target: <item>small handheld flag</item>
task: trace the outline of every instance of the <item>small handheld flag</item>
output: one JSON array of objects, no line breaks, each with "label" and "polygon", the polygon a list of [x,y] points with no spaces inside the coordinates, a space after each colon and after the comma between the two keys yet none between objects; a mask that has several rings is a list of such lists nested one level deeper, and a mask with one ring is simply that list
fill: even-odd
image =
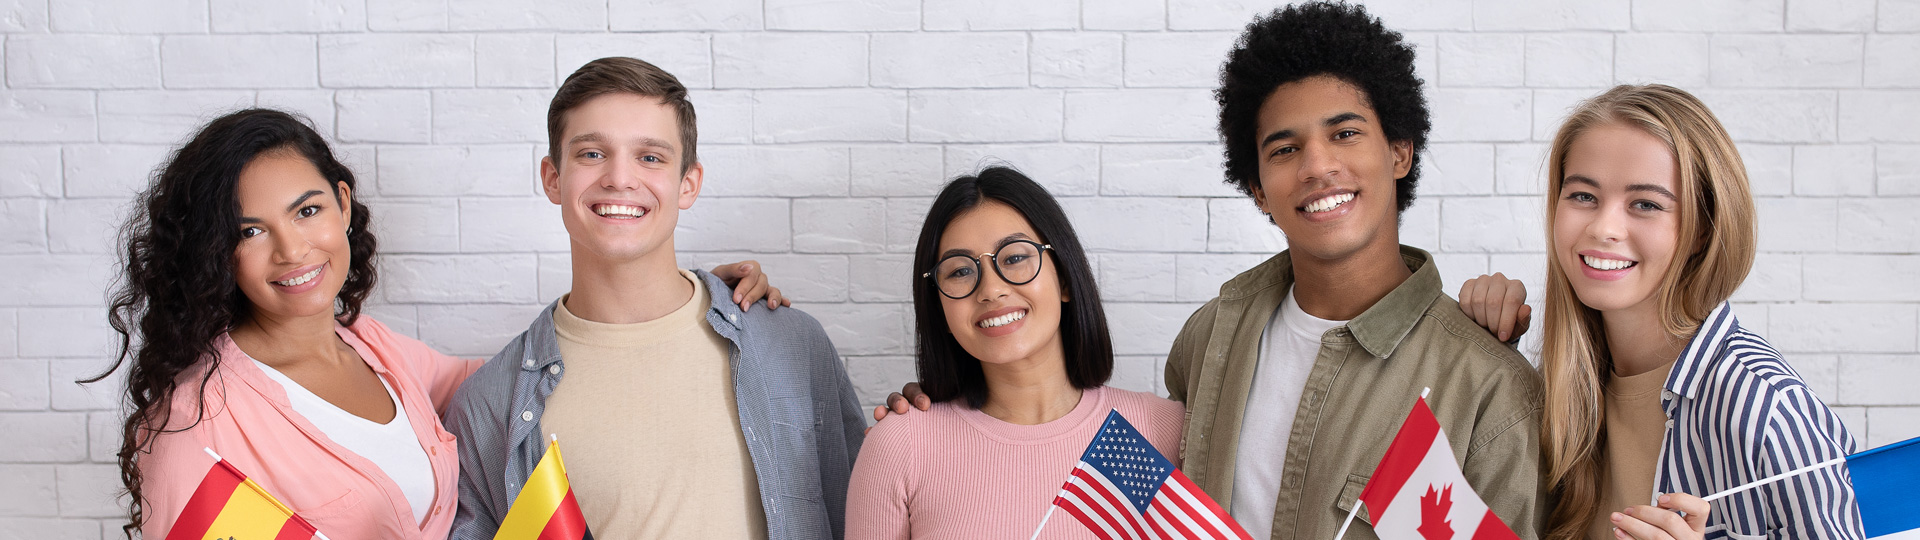
[{"label": "small handheld flag", "polygon": [[1487,539],[1518,540],[1517,536],[1479,498],[1461,472],[1446,436],[1428,405],[1423,391],[1373,473],[1339,532],[1342,536],[1362,504],[1369,510],[1375,535],[1386,540],[1414,540]]},{"label": "small handheld flag", "polygon": [[191,496],[167,535],[165,540],[195,540],[243,538],[286,540],[326,539],[314,527],[278,501],[248,477],[208,448],[206,452],[216,461]]},{"label": "small handheld flag", "polygon": [[1041,530],[1054,509],[1064,509],[1103,540],[1192,539],[1235,539],[1250,540],[1250,536],[1230,516],[1158,451],[1115,409],[1110,412],[1041,522]]},{"label": "small handheld flag", "polygon": [[1848,468],[1862,520],[1864,531],[1869,540],[1877,538],[1920,538],[1920,499],[1912,496],[1912,486],[1920,483],[1920,436],[1844,457],[1825,461],[1751,482],[1707,496],[1702,499],[1709,502],[1764,485],[1844,463]]},{"label": "small handheld flag", "polygon": [[496,533],[495,540],[592,540],[592,536],[571,489],[555,436],[543,456],[527,479]]}]

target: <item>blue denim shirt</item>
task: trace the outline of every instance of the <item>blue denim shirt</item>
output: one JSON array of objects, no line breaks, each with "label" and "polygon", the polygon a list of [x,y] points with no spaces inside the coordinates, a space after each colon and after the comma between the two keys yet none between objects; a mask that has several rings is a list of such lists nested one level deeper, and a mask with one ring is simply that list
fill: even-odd
[{"label": "blue denim shirt", "polygon": [[[866,426],[844,366],[818,321],[798,309],[767,310],[763,303],[745,314],[731,301],[731,289],[706,271],[695,271],[711,292],[712,304],[705,317],[715,332],[731,342],[731,364],[740,425],[755,470],[770,540],[837,539],[844,535],[844,510],[849,477]],[[462,384],[445,413],[446,428],[459,438],[459,503],[450,538],[490,540],[547,446],[539,430],[545,402],[567,371],[559,351],[550,304],[526,330]],[[619,531],[601,531],[602,537],[621,537]]]}]

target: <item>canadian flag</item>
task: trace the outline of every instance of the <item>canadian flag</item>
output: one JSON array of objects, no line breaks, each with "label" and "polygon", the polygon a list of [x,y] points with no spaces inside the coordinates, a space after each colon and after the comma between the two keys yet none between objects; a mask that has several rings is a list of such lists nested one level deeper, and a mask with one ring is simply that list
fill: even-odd
[{"label": "canadian flag", "polygon": [[1360,501],[1368,509],[1376,535],[1383,540],[1519,539],[1476,494],[1461,472],[1447,439],[1423,397],[1418,399],[1360,496]]}]

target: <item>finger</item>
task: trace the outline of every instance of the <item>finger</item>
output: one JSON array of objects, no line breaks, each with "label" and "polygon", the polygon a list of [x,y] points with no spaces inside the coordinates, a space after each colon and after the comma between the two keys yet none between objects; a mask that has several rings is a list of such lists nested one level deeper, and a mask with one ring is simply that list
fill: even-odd
[{"label": "finger", "polygon": [[887,399],[886,409],[893,414],[904,414],[908,411],[907,398],[899,393],[890,393]]},{"label": "finger", "polygon": [[1515,338],[1525,334],[1530,327],[1531,317],[1533,309],[1530,305],[1525,304],[1521,304],[1514,334]]},{"label": "finger", "polygon": [[1701,498],[1685,493],[1672,493],[1661,495],[1658,499],[1660,507],[1676,510],[1685,513],[1684,517],[1690,529],[1698,533],[1704,533],[1705,522],[1711,511],[1710,503]]},{"label": "finger", "polygon": [[767,296],[767,306],[769,310],[777,309],[778,307],[790,305],[790,301],[784,297],[781,291],[776,287],[769,285]]},{"label": "finger", "polygon": [[1692,538],[1692,529],[1679,514],[1669,510],[1653,506],[1640,505],[1627,508],[1624,512],[1641,522],[1646,524],[1658,530],[1658,535],[1652,538]]},{"label": "finger", "polygon": [[742,311],[746,311],[754,302],[768,295],[768,291],[771,287],[766,279],[764,275],[757,275],[752,278],[752,287],[738,300],[741,306]]},{"label": "finger", "polygon": [[1472,290],[1468,292],[1467,298],[1463,302],[1471,307],[1468,313],[1475,323],[1485,327],[1489,323],[1485,317],[1482,302],[1489,279],[1484,277],[1475,279]]},{"label": "finger", "polygon": [[931,402],[930,398],[923,394],[915,398],[915,407],[922,411],[928,411],[931,407]]},{"label": "finger", "polygon": [[1473,319],[1473,308],[1471,304],[1472,291],[1476,283],[1480,278],[1475,277],[1462,283],[1457,299],[1462,311],[1467,314],[1470,319]]},{"label": "finger", "polygon": [[873,412],[873,417],[876,422],[883,420],[886,415],[887,408],[883,406],[876,406]]},{"label": "finger", "polygon": [[1501,341],[1508,341],[1516,326],[1520,308],[1524,306],[1525,292],[1523,286],[1507,286],[1501,299],[1499,323],[1501,328],[1498,334]]},{"label": "finger", "polygon": [[1610,518],[1616,531],[1618,531],[1617,537],[1641,540],[1672,540],[1661,529],[1638,519],[1622,511],[1611,513]]}]

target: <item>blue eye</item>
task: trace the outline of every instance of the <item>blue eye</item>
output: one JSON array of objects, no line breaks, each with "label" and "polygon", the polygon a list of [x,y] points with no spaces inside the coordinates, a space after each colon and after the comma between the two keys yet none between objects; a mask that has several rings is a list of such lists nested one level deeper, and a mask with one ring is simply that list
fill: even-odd
[{"label": "blue eye", "polygon": [[1665,209],[1658,204],[1651,201],[1641,200],[1640,201],[1636,201],[1630,205],[1634,210],[1645,211],[1662,211]]},{"label": "blue eye", "polygon": [[601,159],[605,155],[598,151],[589,150],[589,151],[582,152],[581,156],[588,159]]},{"label": "blue eye", "polygon": [[656,163],[663,161],[657,156],[651,155],[647,155],[640,158],[644,161]]}]

